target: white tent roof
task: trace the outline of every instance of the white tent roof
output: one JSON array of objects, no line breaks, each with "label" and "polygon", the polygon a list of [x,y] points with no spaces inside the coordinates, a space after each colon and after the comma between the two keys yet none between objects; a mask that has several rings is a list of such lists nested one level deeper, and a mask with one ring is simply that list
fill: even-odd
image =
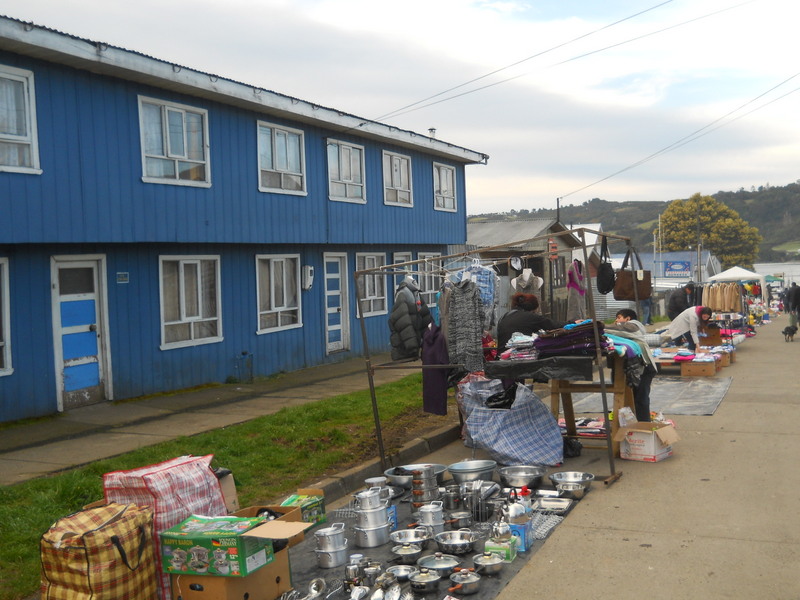
[{"label": "white tent roof", "polygon": [[737,266],[735,266],[715,275],[709,277],[709,281],[758,281],[762,290],[766,290],[766,281],[764,276]]}]

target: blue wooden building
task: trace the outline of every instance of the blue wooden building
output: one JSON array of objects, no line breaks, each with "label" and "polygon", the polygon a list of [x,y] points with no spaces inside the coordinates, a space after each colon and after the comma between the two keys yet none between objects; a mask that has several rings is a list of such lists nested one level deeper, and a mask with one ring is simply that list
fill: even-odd
[{"label": "blue wooden building", "polygon": [[[357,331],[354,271],[421,258],[419,281],[430,301],[439,286],[436,257],[466,240],[465,165],[485,163],[487,155],[436,139],[120,48],[0,16],[0,422],[45,415],[84,404],[163,392],[250,375],[260,376],[341,360],[364,351]],[[369,349],[389,349],[387,317],[396,283],[390,274],[360,278]]]}]

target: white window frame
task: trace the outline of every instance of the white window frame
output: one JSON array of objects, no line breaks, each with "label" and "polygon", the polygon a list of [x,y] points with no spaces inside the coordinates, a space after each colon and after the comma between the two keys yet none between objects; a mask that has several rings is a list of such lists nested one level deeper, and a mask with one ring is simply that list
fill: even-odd
[{"label": "white window frame", "polygon": [[420,295],[427,305],[431,306],[436,303],[436,295],[441,288],[442,280],[441,272],[443,267],[441,258],[441,253],[436,252],[428,253],[418,252],[418,259],[425,261],[418,263]]},{"label": "white window frame", "polygon": [[[404,251],[402,252],[394,252],[392,256],[392,263],[397,264],[411,262],[413,259],[413,253],[409,251]],[[396,289],[406,276],[407,272],[404,272],[395,274],[394,279],[394,287]],[[409,266],[408,271],[409,273],[413,267]]]},{"label": "white window frame", "polygon": [[[305,157],[305,140],[304,131],[258,120],[257,125],[258,171],[258,190],[262,192],[278,193],[290,195],[307,195]],[[299,136],[298,146],[299,154],[296,158],[299,164],[299,171],[289,168],[288,147],[288,136]],[[265,142],[262,136],[262,130],[270,130],[271,150],[272,163],[271,168],[266,168],[261,164],[263,146]],[[279,175],[281,184],[278,188],[263,185],[263,173],[271,173]],[[285,146],[286,164],[275,164],[280,161],[281,154],[280,149],[281,145]],[[300,178],[300,189],[293,189],[290,183],[292,178]]]},{"label": "white window frame", "polygon": [[[413,208],[413,171],[411,158],[406,155],[384,150],[382,154],[384,197],[384,204],[393,206]],[[408,200],[398,200],[397,196],[401,194],[408,194]]]},{"label": "white window frame", "polygon": [[0,133],[0,142],[29,147],[31,165],[13,165],[0,163],[0,171],[33,174],[41,174],[38,146],[38,131],[37,127],[34,76],[33,72],[4,65],[0,65],[0,78],[21,82],[23,86],[23,101],[25,113],[25,132],[22,136],[9,133]]},{"label": "white window frame", "polygon": [[[220,255],[161,255],[159,259],[159,287],[160,309],[161,339],[160,349],[164,350],[215,343],[223,340],[221,294],[221,268]],[[180,288],[180,294],[178,299],[180,318],[166,323],[165,310],[164,264],[167,262],[178,262],[178,284]],[[216,313],[213,317],[203,317],[204,310],[203,299],[205,295],[202,286],[202,261],[213,261],[215,265],[215,291]],[[197,283],[197,315],[186,315],[185,279],[184,274],[187,265],[197,265],[196,279]],[[166,342],[166,328],[171,325],[184,325],[189,324],[191,335],[190,339],[171,342]],[[210,337],[195,337],[195,327],[200,324],[213,321],[217,322],[217,335]]]},{"label": "white window frame", "polygon": [[[453,166],[433,162],[434,202],[434,209],[447,212],[457,212],[456,187],[456,170]],[[449,175],[450,190],[443,188],[442,183],[443,178],[447,180]]]},{"label": "white window frame", "polygon": [[[139,119],[142,165],[142,182],[152,183],[210,188],[211,182],[210,142],[209,135],[208,111],[201,108],[139,95]],[[162,123],[161,142],[164,150],[162,154],[148,154],[146,150],[147,146],[147,132],[144,107],[145,104],[157,105],[160,109],[162,114]],[[186,152],[187,144],[187,129],[185,125],[185,117],[187,113],[198,115],[202,118],[202,130],[203,140],[202,144],[203,156],[202,160],[188,158]],[[170,147],[170,136],[168,130],[168,118],[169,113],[182,115],[183,127],[183,152],[173,151]],[[147,163],[148,158],[174,162],[175,172],[175,177],[162,177],[148,174]],[[203,180],[180,179],[179,163],[192,163],[203,166],[205,171]]]},{"label": "white window frame", "polygon": [[[301,259],[299,254],[261,254],[256,256],[255,266],[256,270],[257,296],[256,334],[263,334],[303,327],[302,316],[301,275]],[[294,261],[294,269],[296,306],[287,303],[286,285],[280,299],[276,298],[278,290],[274,286],[276,280],[274,274],[276,265],[281,265],[285,272],[286,261]],[[262,311],[260,264],[264,261],[268,261],[270,268],[270,308]],[[261,327],[261,317],[268,314],[277,314],[279,323],[277,327]],[[281,312],[296,311],[297,317],[296,322],[284,325],[280,324]]]},{"label": "white window frame", "polygon": [[0,377],[13,374],[11,346],[10,317],[10,302],[9,297],[10,293],[8,267],[9,263],[8,258],[4,258],[0,257],[0,358],[2,358],[2,362],[0,362]]},{"label": "white window frame", "polygon": [[[388,300],[386,282],[387,278],[385,272],[380,271],[375,273],[363,274],[358,278],[359,294],[361,300],[357,309],[360,313],[362,304],[366,307],[363,313],[363,317],[368,317],[388,314]],[[386,266],[386,255],[382,253],[368,253],[356,253],[355,257],[356,263],[356,271],[362,271]]]},{"label": "white window frame", "polygon": [[[328,166],[328,194],[331,201],[365,204],[367,200],[366,191],[365,162],[365,148],[359,145],[333,139],[327,139],[326,153]],[[334,186],[342,186],[346,189],[344,195],[334,190]],[[336,162],[336,176],[333,169],[333,161],[335,157]],[[360,159],[354,158],[354,151],[358,152]],[[360,195],[350,193],[356,190],[360,190]],[[334,148],[336,153],[336,157],[331,156]]]}]

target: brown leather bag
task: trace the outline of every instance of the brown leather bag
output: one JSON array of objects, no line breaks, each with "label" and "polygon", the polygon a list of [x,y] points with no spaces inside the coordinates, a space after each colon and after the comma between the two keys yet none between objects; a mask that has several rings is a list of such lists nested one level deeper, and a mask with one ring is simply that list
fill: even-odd
[{"label": "brown leather bag", "polygon": [[[652,293],[651,272],[643,269],[642,262],[638,254],[633,248],[630,248],[626,254],[621,268],[616,273],[616,278],[614,286],[613,295],[615,300],[642,300],[650,298]],[[634,270],[635,263],[631,258],[632,254],[638,263],[638,269]],[[628,268],[628,261],[631,260],[631,268]],[[636,289],[634,293],[634,285]]]}]

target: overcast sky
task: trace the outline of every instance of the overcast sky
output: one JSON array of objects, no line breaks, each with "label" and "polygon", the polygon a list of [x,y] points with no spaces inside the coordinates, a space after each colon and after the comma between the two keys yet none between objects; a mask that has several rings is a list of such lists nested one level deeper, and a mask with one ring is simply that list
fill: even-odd
[{"label": "overcast sky", "polygon": [[[425,134],[434,127],[437,138],[490,155],[488,165],[467,166],[467,205],[469,214],[552,207],[600,198],[611,201],[673,199],[763,185],[785,185],[800,179],[800,38],[797,33],[800,10],[795,0],[397,0],[2,0],[0,13],[86,38],[107,43]],[[620,174],[613,175],[669,147],[673,149]],[[699,140],[683,143],[700,130]]]}]

